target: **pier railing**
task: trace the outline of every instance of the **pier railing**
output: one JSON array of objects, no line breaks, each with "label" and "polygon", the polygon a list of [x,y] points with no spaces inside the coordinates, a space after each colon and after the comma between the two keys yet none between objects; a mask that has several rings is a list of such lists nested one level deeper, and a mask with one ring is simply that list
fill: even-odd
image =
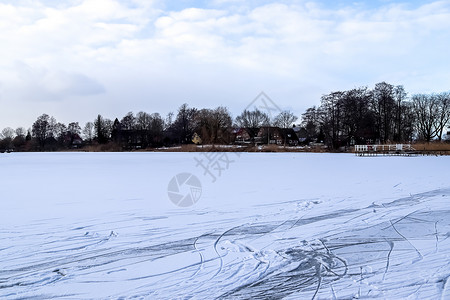
[{"label": "pier railing", "polygon": [[365,152],[374,151],[372,152],[381,151],[412,151],[416,150],[410,145],[412,144],[385,144],[383,145],[355,145],[355,152]]},{"label": "pier railing", "polygon": [[390,155],[388,154],[395,155],[407,155],[412,153],[415,149],[409,144],[382,144],[378,145],[374,144],[375,145],[355,145],[354,147],[356,155],[372,155],[383,154]]}]

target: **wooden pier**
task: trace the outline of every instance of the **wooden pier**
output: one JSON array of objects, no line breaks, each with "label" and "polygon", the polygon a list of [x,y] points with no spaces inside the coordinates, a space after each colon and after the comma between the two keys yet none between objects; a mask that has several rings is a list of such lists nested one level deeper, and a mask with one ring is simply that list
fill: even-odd
[{"label": "wooden pier", "polygon": [[355,155],[360,156],[437,156],[450,155],[450,149],[432,150],[425,150],[416,149],[410,144],[386,144],[384,145],[354,145],[354,151]]},{"label": "wooden pier", "polygon": [[411,144],[388,144],[384,145],[355,145],[354,148],[355,155],[360,156],[377,156],[381,155],[388,156],[415,156],[420,155],[419,151],[418,151],[411,146]]}]

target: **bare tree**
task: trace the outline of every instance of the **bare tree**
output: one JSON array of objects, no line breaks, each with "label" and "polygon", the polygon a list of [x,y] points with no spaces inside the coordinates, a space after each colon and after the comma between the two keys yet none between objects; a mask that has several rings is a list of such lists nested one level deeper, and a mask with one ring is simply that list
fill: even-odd
[{"label": "bare tree", "polygon": [[321,126],[323,129],[326,140],[328,145],[332,145],[333,148],[337,148],[341,145],[342,139],[342,123],[343,117],[342,100],[345,96],[345,92],[337,91],[339,92],[333,92],[327,95],[322,96],[319,117]]},{"label": "bare tree", "polygon": [[437,126],[439,110],[439,101],[435,95],[417,94],[412,97],[413,106],[416,117],[416,124],[419,136],[421,138],[428,142],[436,136],[437,132]]},{"label": "bare tree", "polygon": [[59,122],[54,125],[54,136],[60,144],[61,145],[63,145],[66,137],[67,131],[67,126],[64,124]]},{"label": "bare tree", "polygon": [[141,111],[136,114],[135,121],[135,125],[138,130],[149,130],[151,125],[152,119],[151,115],[145,112]]},{"label": "bare tree", "polygon": [[405,103],[407,96],[407,94],[403,86],[400,85],[395,87],[393,92],[394,94],[395,105],[394,110],[395,114],[394,123],[394,141],[399,142],[403,141],[406,138],[403,134],[403,127],[409,125],[404,123],[406,120],[403,113],[407,108],[405,107]]},{"label": "bare tree", "polygon": [[158,137],[162,136],[163,131],[165,127],[165,123],[163,119],[159,113],[154,113],[150,115],[150,121],[149,128],[151,133],[154,137]]},{"label": "bare tree", "polygon": [[173,112],[169,112],[166,117],[164,121],[164,130],[167,130],[172,127],[174,120],[174,114]]},{"label": "bare tree", "polygon": [[197,123],[198,127],[197,130],[201,135],[203,141],[207,143],[228,143],[228,137],[227,133],[232,124],[232,120],[231,115],[226,107],[221,106],[214,109],[203,109],[198,111],[197,118]]},{"label": "bare tree", "polygon": [[[292,127],[294,123],[298,118],[290,111],[285,110],[281,112],[274,118],[273,123],[274,126],[282,128],[284,130]],[[287,138],[283,138],[284,142],[284,146],[286,146],[286,142]]]},{"label": "bare tree", "polygon": [[128,112],[122,119],[120,122],[122,126],[122,130],[133,130],[135,127],[136,123],[136,119],[133,114],[133,112]]},{"label": "bare tree", "polygon": [[448,93],[441,93],[436,95],[436,96],[438,103],[437,121],[436,124],[436,133],[439,141],[442,141],[442,136],[445,129],[447,125],[450,121],[450,94]]},{"label": "bare tree", "polygon": [[394,86],[385,82],[381,82],[376,84],[373,93],[373,106],[372,108],[375,114],[375,121],[377,129],[378,137],[381,142],[385,142],[389,140],[393,139],[394,115],[394,109],[395,105],[394,98]]},{"label": "bare tree", "polygon": [[78,122],[70,122],[67,127],[66,134],[67,138],[71,140],[66,142],[69,143],[71,144],[69,146],[73,145],[75,138],[79,137],[79,136],[81,133],[81,128]]},{"label": "bare tree", "polygon": [[[0,134],[0,147],[1,149],[5,149],[7,150],[11,148],[13,139],[15,135],[15,133],[13,129],[9,127],[5,127]],[[3,136],[3,140],[2,138]]]},{"label": "bare tree", "polygon": [[27,133],[25,129],[26,128],[20,127],[15,130],[16,137],[12,140],[13,147],[14,145],[15,150],[23,150],[23,148],[26,143],[26,135]]},{"label": "bare tree", "polygon": [[[58,123],[54,117],[50,117],[48,125],[49,134],[49,138],[50,137],[54,138],[58,136],[58,134],[57,130],[59,129],[57,125]],[[63,125],[65,126],[64,123]]]},{"label": "bare tree", "polygon": [[3,136],[3,139],[8,139],[12,140],[15,136],[15,132],[12,128],[8,127],[7,127],[3,129],[1,133],[1,136]]},{"label": "bare tree", "polygon": [[72,135],[80,135],[81,133],[81,128],[78,122],[70,122],[67,127],[67,131]]},{"label": "bare tree", "polygon": [[265,113],[257,109],[253,111],[244,110],[241,115],[237,116],[235,122],[237,126],[242,128],[246,128],[250,134],[253,139],[258,132],[260,127],[265,126],[270,126],[270,117]]},{"label": "bare tree", "polygon": [[89,142],[91,142],[93,138],[94,134],[94,124],[91,122],[87,122],[84,127],[83,130],[83,134],[85,139]]},{"label": "bare tree", "polygon": [[146,113],[146,124],[144,134],[145,132],[145,137],[146,143],[150,144],[154,146],[162,144],[164,130],[165,128],[165,123],[163,119],[159,113],[154,113],[150,115]]},{"label": "bare tree", "polygon": [[196,132],[201,135],[202,142],[208,144],[208,143],[212,143],[213,138],[212,137],[213,133],[212,132],[212,110],[210,109],[202,109],[200,110],[199,110],[196,116],[197,120],[197,125]]},{"label": "bare tree", "polygon": [[111,119],[105,118],[104,121],[104,130],[105,136],[107,140],[108,141],[111,137],[112,132],[113,128],[113,123],[114,123]]},{"label": "bare tree", "polygon": [[320,128],[318,112],[317,108],[314,106],[312,107],[307,109],[305,113],[302,114],[302,118],[301,125],[303,129],[306,136],[305,137],[306,139],[311,140],[316,138],[319,132],[319,126]]},{"label": "bare tree", "polygon": [[34,138],[36,138],[41,148],[42,149],[45,145],[47,138],[51,137],[53,133],[53,131],[52,124],[50,116],[46,114],[42,114],[44,115],[39,116],[37,120],[33,123],[32,128],[32,133]]},{"label": "bare tree", "polygon": [[213,143],[217,143],[220,139],[223,142],[228,140],[227,131],[232,125],[232,118],[231,114],[227,108],[223,106],[219,106],[213,110],[211,115],[212,119],[212,133]]},{"label": "bare tree", "polygon": [[27,133],[26,129],[22,127],[18,127],[15,131],[16,136],[25,138]]},{"label": "bare tree", "polygon": [[286,111],[288,110],[280,112],[275,118],[273,123],[276,126],[284,129],[291,128],[294,123],[298,118],[290,111]]},{"label": "bare tree", "polygon": [[241,114],[242,115],[237,116],[235,121],[237,125],[238,126],[244,128],[258,128],[262,126],[269,126],[270,124],[270,120],[269,116],[265,113],[257,109],[253,111],[244,110]]},{"label": "bare tree", "polygon": [[180,143],[188,143],[192,140],[192,136],[196,127],[197,127],[196,121],[197,109],[193,108],[189,108],[186,103],[181,105],[178,112],[174,125],[175,133],[178,138]]}]

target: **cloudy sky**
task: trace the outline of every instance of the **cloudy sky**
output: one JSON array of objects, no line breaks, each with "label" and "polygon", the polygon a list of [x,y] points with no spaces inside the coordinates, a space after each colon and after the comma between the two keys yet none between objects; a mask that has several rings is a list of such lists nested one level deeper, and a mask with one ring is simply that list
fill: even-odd
[{"label": "cloudy sky", "polygon": [[0,0],[0,128],[24,126],[28,129],[39,115],[46,113],[65,123],[78,121],[83,125],[100,113],[107,118],[123,117],[128,111],[159,112],[163,115],[176,110],[183,102],[198,108],[225,105],[236,116],[263,90],[281,109],[289,109],[299,115],[308,107],[319,103],[321,95],[334,90],[373,85],[382,81],[404,85],[409,93],[449,91],[450,87],[450,1],[364,0],[309,0],[261,1],[223,0],[202,1],[186,0],[171,1],[157,0]]}]

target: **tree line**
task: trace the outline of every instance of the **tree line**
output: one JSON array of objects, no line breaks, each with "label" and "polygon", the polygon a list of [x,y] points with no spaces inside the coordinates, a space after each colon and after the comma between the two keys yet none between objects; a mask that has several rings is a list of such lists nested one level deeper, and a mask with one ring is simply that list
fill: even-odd
[{"label": "tree line", "polygon": [[91,122],[87,122],[82,128],[78,122],[72,122],[67,125],[46,114],[40,115],[28,130],[22,127],[15,129],[8,127],[3,129],[0,134],[0,150],[4,151],[10,149],[17,151],[53,151],[71,148],[78,148],[88,145],[111,145],[117,149],[130,149],[182,145],[200,141],[205,144],[233,144],[236,139],[235,128],[245,128],[251,141],[254,141],[261,127],[294,128],[299,141],[304,144],[314,143],[323,143],[333,149],[358,144],[401,142],[419,140],[429,142],[434,139],[441,141],[450,120],[450,94],[446,92],[434,94],[415,94],[409,97],[403,86],[395,86],[382,81],[372,89],[361,87],[345,91],[335,91],[321,97],[320,105],[308,108],[301,116],[301,123],[295,124],[298,119],[291,111],[282,111],[272,119],[267,112],[257,109],[244,111],[234,119],[228,109],[222,106],[212,109],[197,109],[184,104],[179,107],[176,115],[170,112],[165,118],[158,113],[150,114],[142,111],[135,114],[131,111],[121,118],[112,120],[99,115]]},{"label": "tree line", "polygon": [[396,86],[382,82],[375,85],[373,89],[362,87],[344,91],[338,91],[322,96],[320,106],[308,108],[302,116],[302,125],[309,140],[319,140],[334,148],[356,144],[363,144],[401,142],[418,140],[429,142],[434,139],[441,141],[450,120],[450,94],[446,92],[434,94],[415,94],[409,97],[403,86]]}]

